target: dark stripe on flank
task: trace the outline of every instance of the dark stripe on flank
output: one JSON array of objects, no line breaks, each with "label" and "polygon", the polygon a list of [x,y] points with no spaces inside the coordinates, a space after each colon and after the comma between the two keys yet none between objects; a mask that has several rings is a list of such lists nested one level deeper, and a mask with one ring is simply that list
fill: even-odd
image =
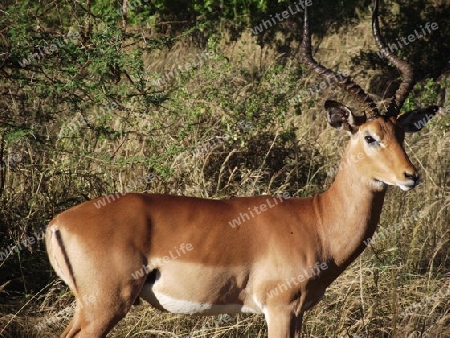
[{"label": "dark stripe on flank", "polygon": [[61,250],[63,255],[66,266],[67,267],[69,271],[69,276],[67,277],[72,279],[75,290],[73,291],[77,291],[77,286],[72,266],[69,260],[69,258],[65,249],[65,247],[62,239],[61,234],[59,230],[58,229],[55,233],[56,239]]}]

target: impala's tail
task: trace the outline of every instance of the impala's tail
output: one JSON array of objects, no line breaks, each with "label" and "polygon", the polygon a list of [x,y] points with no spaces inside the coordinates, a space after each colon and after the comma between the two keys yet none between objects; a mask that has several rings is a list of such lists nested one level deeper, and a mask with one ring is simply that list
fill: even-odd
[{"label": "impala's tail", "polygon": [[62,233],[59,226],[57,225],[55,220],[53,220],[46,229],[46,233],[45,237],[46,247],[50,262],[52,266],[57,274],[70,288],[70,289],[76,293],[77,289],[75,278],[73,271],[62,236]]}]

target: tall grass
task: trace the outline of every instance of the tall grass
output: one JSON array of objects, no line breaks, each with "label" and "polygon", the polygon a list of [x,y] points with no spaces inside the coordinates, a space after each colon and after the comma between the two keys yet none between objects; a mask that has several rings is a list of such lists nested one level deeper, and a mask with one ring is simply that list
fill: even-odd
[{"label": "tall grass", "polygon": [[[334,97],[348,102],[348,98],[336,88],[327,88],[295,105],[287,103],[300,91],[322,80],[304,72],[294,56],[286,58],[269,45],[261,48],[249,34],[244,34],[234,43],[219,39],[207,46],[216,54],[200,66],[178,74],[168,86],[159,89],[168,97],[160,104],[139,112],[140,99],[88,108],[84,111],[66,112],[45,126],[47,138],[33,144],[19,132],[5,141],[4,154],[20,154],[20,161],[10,162],[3,174],[2,222],[7,234],[4,245],[22,240],[47,223],[53,215],[84,200],[118,191],[156,192],[215,198],[289,192],[291,196],[308,196],[325,190],[332,181],[331,170],[338,162],[348,138],[327,126],[323,106],[324,97]],[[441,76],[424,97],[418,89],[409,101],[412,106],[427,102],[441,105],[447,113],[439,116],[419,134],[408,136],[405,143],[406,151],[421,173],[423,183],[414,190],[406,193],[394,188],[389,188],[378,231],[381,235],[328,289],[324,298],[304,319],[304,337],[450,337],[449,281],[450,199],[449,76]],[[4,284],[0,288],[0,337],[50,337],[63,331],[72,310],[73,298],[67,288],[55,277],[47,260],[41,241],[9,255],[1,264]],[[135,306],[109,336],[118,337],[265,337],[267,332],[263,317],[256,315],[236,315],[221,321],[216,317],[199,317],[164,314],[144,304]],[[382,71],[367,72],[353,66],[347,52],[349,44],[374,46],[367,33],[368,23],[363,21],[356,34],[345,32],[324,39],[318,56],[324,64],[353,72],[359,82],[372,84]],[[151,54],[144,59],[144,67],[150,74],[155,71],[162,73],[181,61],[175,56],[196,49],[184,41],[164,50],[166,63],[156,62]],[[420,211],[422,217],[412,217]]]}]

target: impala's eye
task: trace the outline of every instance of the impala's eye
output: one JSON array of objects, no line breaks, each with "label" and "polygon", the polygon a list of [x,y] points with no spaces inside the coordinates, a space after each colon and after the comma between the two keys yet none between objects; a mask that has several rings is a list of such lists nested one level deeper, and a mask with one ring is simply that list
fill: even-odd
[{"label": "impala's eye", "polygon": [[365,136],[364,138],[367,144],[371,144],[377,141],[371,136]]}]

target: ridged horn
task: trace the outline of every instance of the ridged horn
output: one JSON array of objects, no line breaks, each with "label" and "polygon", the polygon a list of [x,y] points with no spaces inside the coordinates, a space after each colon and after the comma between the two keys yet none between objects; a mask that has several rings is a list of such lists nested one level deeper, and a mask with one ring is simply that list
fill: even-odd
[{"label": "ridged horn", "polygon": [[300,50],[302,62],[311,70],[322,76],[331,78],[334,82],[345,90],[351,93],[357,101],[361,103],[365,108],[365,114],[368,119],[373,119],[381,115],[376,105],[370,96],[357,84],[348,76],[345,76],[338,74],[330,69],[323,66],[316,61],[312,56],[311,35],[309,24],[308,6],[305,6],[304,13],[304,24],[303,39]]},{"label": "ridged horn", "polygon": [[387,110],[387,115],[394,116],[398,115],[408,95],[412,89],[415,83],[413,68],[409,63],[401,59],[387,49],[381,36],[378,17],[379,15],[379,0],[375,0],[372,16],[372,32],[378,47],[379,47],[381,55],[393,64],[402,75],[402,81],[399,87],[393,96]]}]

